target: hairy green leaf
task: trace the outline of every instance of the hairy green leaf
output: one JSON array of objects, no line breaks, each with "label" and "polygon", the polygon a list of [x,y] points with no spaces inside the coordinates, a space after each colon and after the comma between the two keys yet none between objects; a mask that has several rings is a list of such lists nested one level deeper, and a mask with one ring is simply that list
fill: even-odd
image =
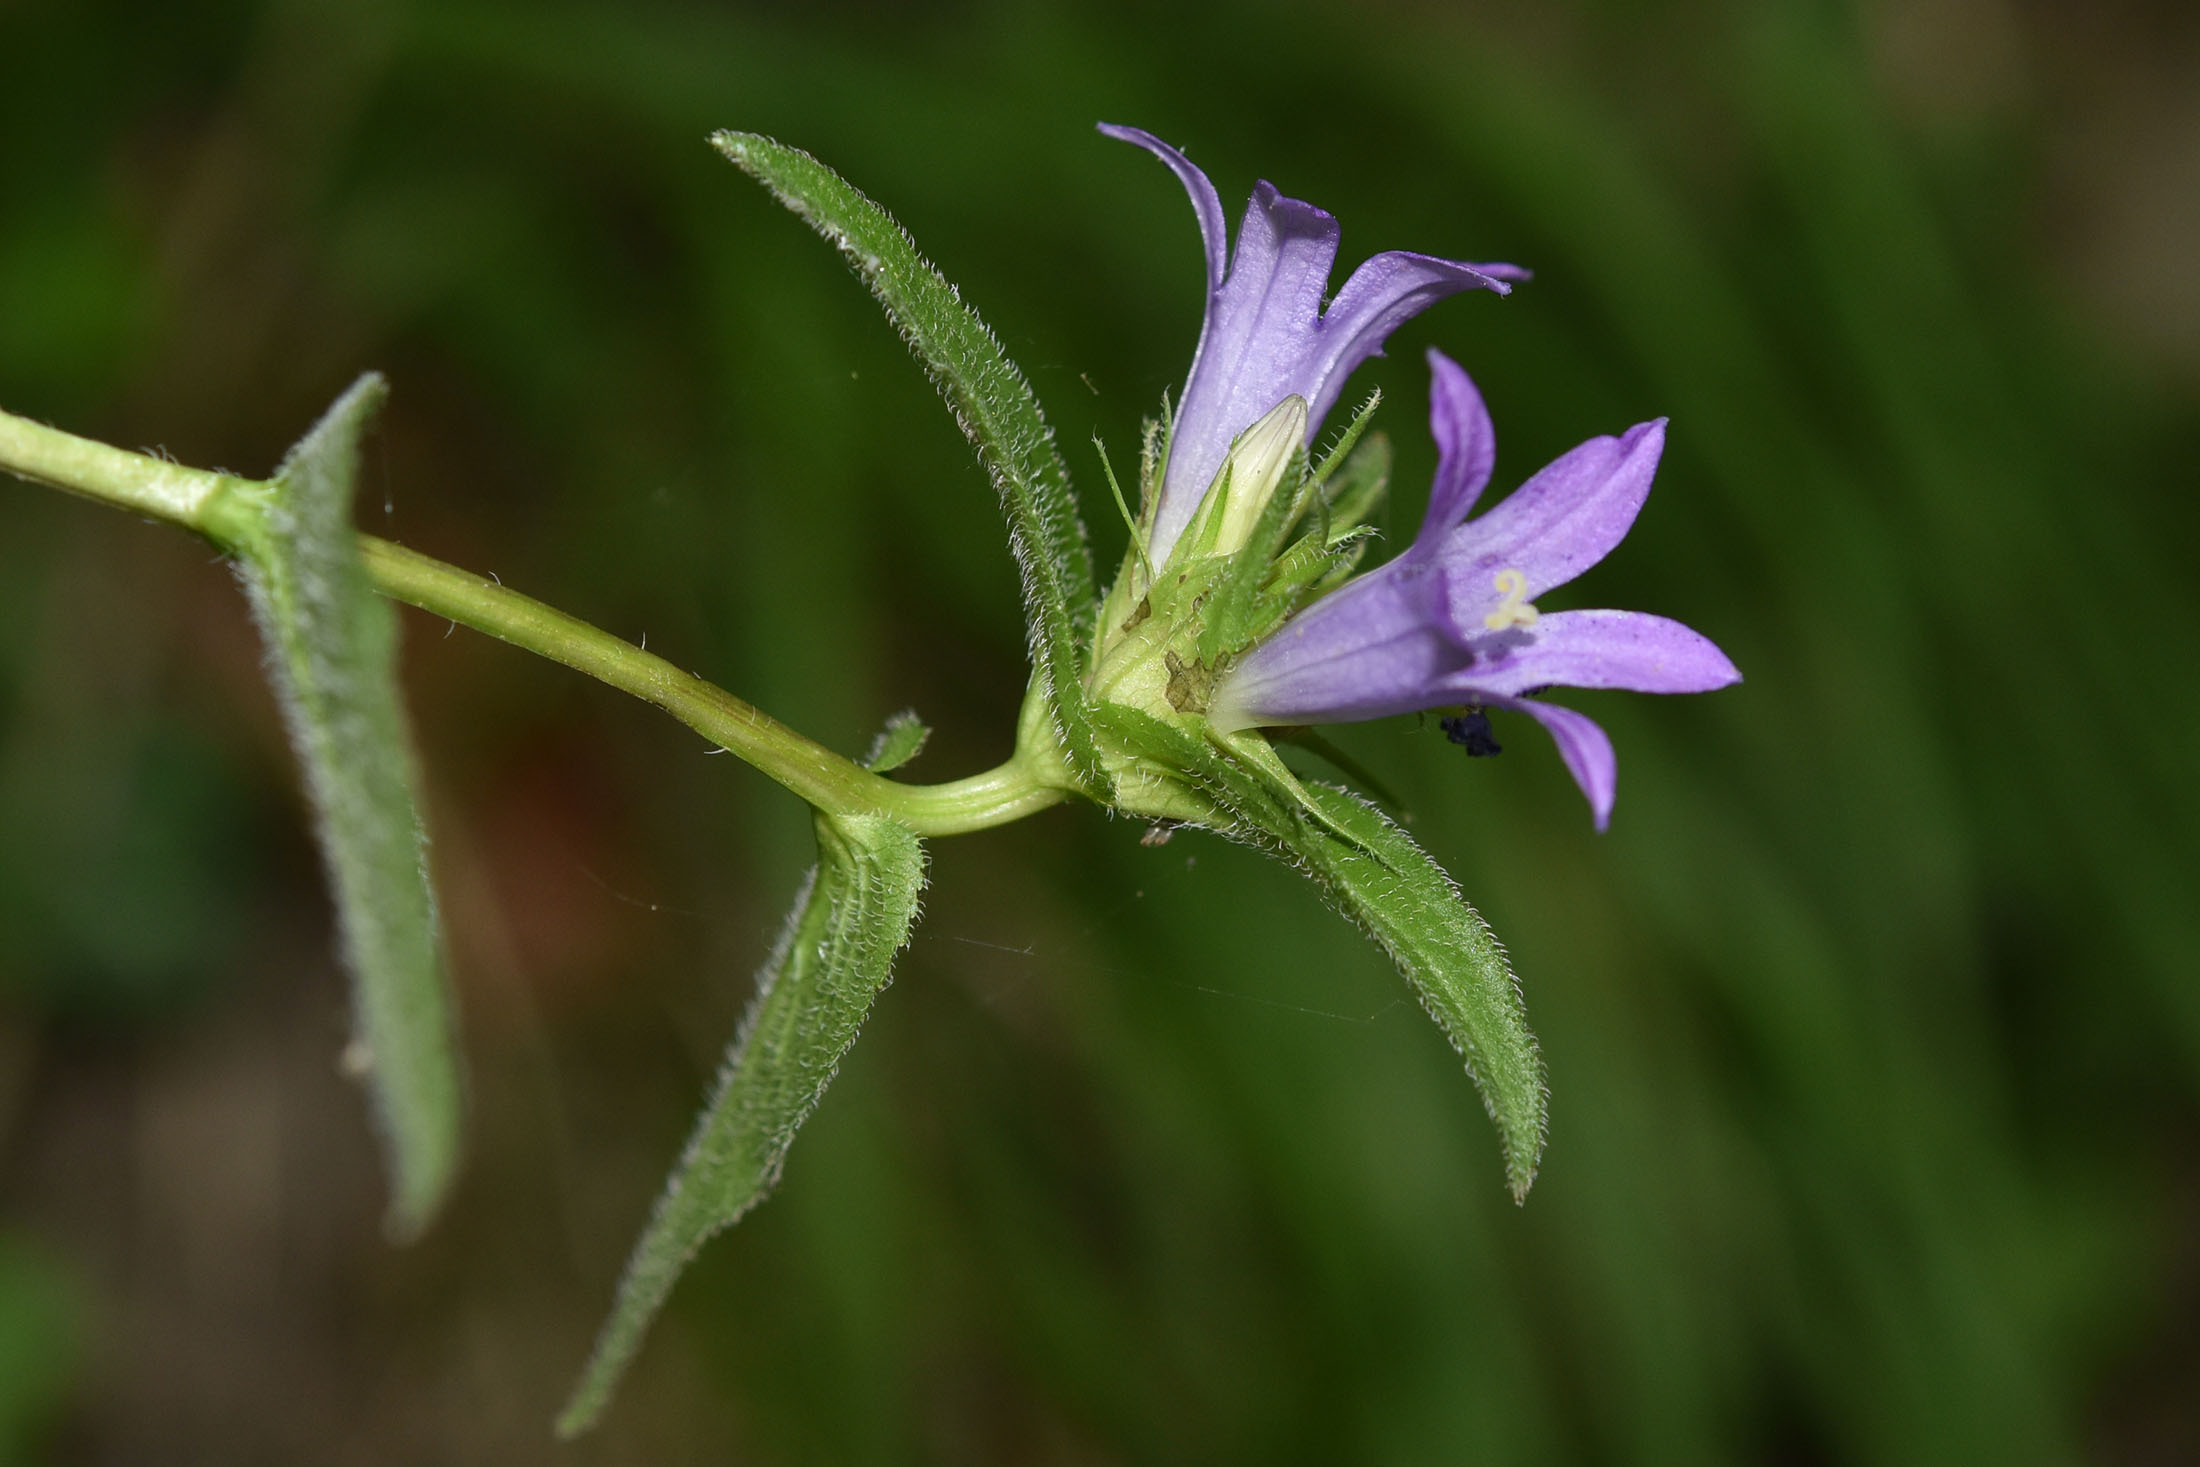
[{"label": "hairy green leaf", "polygon": [[998,489],[1023,582],[1031,657],[1050,699],[1053,718],[1070,769],[1098,797],[1108,789],[1082,684],[1083,656],[1097,609],[1093,568],[1065,466],[1030,385],[987,327],[887,212],[812,155],[755,134],[723,131],[712,137],[715,146],[842,252],[873,293],[942,394]]},{"label": "hairy green leaf", "polygon": [[890,716],[862,762],[869,771],[883,774],[899,768],[916,758],[928,741],[931,730],[912,710],[903,710]]},{"label": "hairy green leaf", "polygon": [[820,812],[815,821],[820,855],[758,980],[758,991],[728,1054],[720,1079],[628,1265],[607,1323],[556,1429],[567,1438],[585,1431],[597,1420],[677,1278],[707,1240],[737,1222],[775,1187],[793,1136],[817,1104],[889,976],[893,958],[909,937],[925,876],[925,856],[916,834],[886,817]]},{"label": "hairy green leaf", "polygon": [[460,1145],[461,1084],[440,933],[416,799],[417,780],[396,678],[397,620],[391,607],[372,592],[350,519],[360,433],[386,395],[384,380],[371,373],[354,384],[292,452],[268,487],[257,529],[239,569],[268,648],[268,666],[318,819],[319,843],[331,876],[343,955],[353,983],[355,1036],[346,1064],[365,1076],[393,1182],[389,1226],[396,1237],[412,1237],[430,1220],[453,1179]]},{"label": "hairy green leaf", "polygon": [[1304,821],[1293,850],[1325,889],[1336,906],[1375,939],[1412,983],[1425,1007],[1460,1053],[1500,1134],[1510,1187],[1516,1200],[1525,1199],[1541,1159],[1547,1123],[1547,1093],[1539,1048],[1528,1027],[1522,995],[1502,945],[1445,872],[1399,827],[1359,796],[1325,784],[1301,786],[1329,828]]},{"label": "hairy green leaf", "polygon": [[1210,826],[1228,837],[1267,850],[1309,874],[1336,908],[1367,932],[1392,959],[1463,1058],[1499,1133],[1510,1188],[1517,1200],[1526,1197],[1543,1149],[1547,1101],[1540,1052],[1528,1025],[1519,988],[1501,944],[1449,878],[1397,825],[1357,795],[1328,785],[1281,778],[1243,761],[1190,729],[1126,707],[1102,703],[1096,708],[1099,725],[1112,742],[1137,753],[1137,760],[1175,773],[1211,807],[1207,812],[1156,807],[1154,813]]}]

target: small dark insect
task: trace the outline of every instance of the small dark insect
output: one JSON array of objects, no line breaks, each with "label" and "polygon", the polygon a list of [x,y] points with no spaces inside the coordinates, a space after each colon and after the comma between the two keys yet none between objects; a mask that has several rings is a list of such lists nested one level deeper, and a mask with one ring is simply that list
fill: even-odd
[{"label": "small dark insect", "polygon": [[1503,749],[1496,739],[1485,712],[1478,708],[1470,708],[1457,715],[1440,718],[1440,725],[1448,739],[1455,744],[1463,746],[1470,757],[1485,757],[1499,755]]}]

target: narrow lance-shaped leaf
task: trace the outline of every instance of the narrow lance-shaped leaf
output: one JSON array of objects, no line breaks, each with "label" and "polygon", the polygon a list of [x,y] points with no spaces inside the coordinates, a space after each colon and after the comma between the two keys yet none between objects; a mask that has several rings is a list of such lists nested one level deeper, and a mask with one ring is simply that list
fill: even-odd
[{"label": "narrow lance-shaped leaf", "polygon": [[333,889],[342,951],[353,985],[355,1039],[347,1060],[365,1076],[392,1178],[391,1232],[409,1238],[432,1217],[453,1179],[459,1148],[462,1098],[452,1011],[416,793],[417,780],[396,678],[397,621],[393,609],[373,592],[357,550],[351,516],[360,432],[387,394],[383,379],[371,373],[358,381],[291,452],[268,488],[258,532],[248,545],[239,569],[268,648],[268,665],[318,819],[318,835]]},{"label": "narrow lance-shaped leaf", "polygon": [[1547,1095],[1539,1049],[1527,1023],[1521,994],[1501,944],[1445,873],[1396,825],[1368,803],[1338,788],[1293,779],[1288,789],[1186,729],[1125,706],[1101,704],[1097,716],[1110,739],[1174,770],[1213,805],[1206,819],[1219,833],[1277,854],[1311,876],[1332,904],[1374,938],[1395,963],[1463,1058],[1498,1132],[1514,1198],[1524,1198],[1534,1179],[1545,1136]]},{"label": "narrow lance-shaped leaf", "polygon": [[1501,1138],[1510,1190],[1522,1201],[1533,1182],[1546,1137],[1547,1093],[1539,1048],[1528,1026],[1519,986],[1501,943],[1443,870],[1388,817],[1356,796],[1335,787],[1308,783],[1302,787],[1329,827],[1308,821],[1298,830],[1293,849],[1336,906],[1374,939],[1413,984],[1424,1006],[1463,1057]]},{"label": "narrow lance-shaped leaf", "polygon": [[761,1202],[775,1186],[795,1132],[813,1110],[853,1042],[914,922],[926,870],[921,843],[911,830],[885,817],[819,813],[816,819],[819,858],[758,981],[758,992],[729,1053],[717,1086],[630,1260],[613,1307],[575,1392],[558,1420],[558,1433],[569,1438],[593,1426],[681,1272],[706,1242]]},{"label": "narrow lance-shaped leaf", "polygon": [[1108,789],[1082,684],[1083,654],[1097,609],[1092,565],[1064,463],[1029,384],[987,327],[887,212],[813,156],[757,135],[726,131],[713,135],[715,146],[839,249],[872,291],[941,392],[998,489],[1022,576],[1033,665],[1047,690],[1062,749],[1074,773],[1097,796]]}]

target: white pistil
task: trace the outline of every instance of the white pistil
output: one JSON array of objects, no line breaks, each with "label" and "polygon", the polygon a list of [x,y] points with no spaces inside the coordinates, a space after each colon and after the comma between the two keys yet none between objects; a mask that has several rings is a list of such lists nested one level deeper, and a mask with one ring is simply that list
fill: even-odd
[{"label": "white pistil", "polygon": [[1526,627],[1535,623],[1539,615],[1536,607],[1526,600],[1527,579],[1522,569],[1508,568],[1496,573],[1494,584],[1502,599],[1497,607],[1485,617],[1485,624],[1491,631],[1500,631],[1516,626]]}]

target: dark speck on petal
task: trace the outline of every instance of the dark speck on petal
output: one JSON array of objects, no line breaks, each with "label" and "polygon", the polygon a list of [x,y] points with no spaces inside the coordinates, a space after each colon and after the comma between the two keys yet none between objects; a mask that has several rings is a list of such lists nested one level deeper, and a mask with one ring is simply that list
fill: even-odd
[{"label": "dark speck on petal", "polygon": [[1463,746],[1470,757],[1488,757],[1500,754],[1503,748],[1496,739],[1486,714],[1478,709],[1472,709],[1455,716],[1445,716],[1440,721],[1440,725],[1448,739],[1455,744]]}]

